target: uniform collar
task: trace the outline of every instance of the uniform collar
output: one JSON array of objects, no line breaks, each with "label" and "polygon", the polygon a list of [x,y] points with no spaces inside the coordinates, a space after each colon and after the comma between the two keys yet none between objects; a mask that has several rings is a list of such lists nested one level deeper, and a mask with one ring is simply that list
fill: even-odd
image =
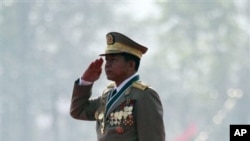
[{"label": "uniform collar", "polygon": [[114,90],[115,88],[117,93],[118,92],[120,91],[122,87],[124,87],[125,84],[137,75],[139,74],[136,73],[132,75],[121,83],[117,88],[115,85]]}]

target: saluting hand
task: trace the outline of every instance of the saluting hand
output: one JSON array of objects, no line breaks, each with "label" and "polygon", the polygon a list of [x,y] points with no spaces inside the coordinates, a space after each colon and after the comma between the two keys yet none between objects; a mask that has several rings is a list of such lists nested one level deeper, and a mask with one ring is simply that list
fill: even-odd
[{"label": "saluting hand", "polygon": [[100,58],[98,59],[97,59],[91,63],[87,69],[83,74],[81,78],[81,79],[86,81],[93,82],[99,79],[100,75],[101,75],[102,69],[103,60],[104,59]]}]

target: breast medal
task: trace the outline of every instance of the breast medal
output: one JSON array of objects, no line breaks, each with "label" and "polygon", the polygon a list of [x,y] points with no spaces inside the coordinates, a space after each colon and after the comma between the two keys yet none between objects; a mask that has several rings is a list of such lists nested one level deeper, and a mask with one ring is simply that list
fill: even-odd
[{"label": "breast medal", "polygon": [[[101,132],[104,133],[104,130],[105,126],[114,128],[117,134],[123,134],[125,131],[125,126],[133,126],[134,124],[134,119],[133,112],[135,101],[136,100],[131,100],[129,96],[130,88],[131,85],[132,87],[132,84],[138,80],[139,80],[139,76],[137,75],[130,80],[113,96],[111,91],[110,92],[107,98],[106,107],[104,112],[103,115],[99,114],[98,118],[103,120],[102,121],[103,125],[101,123]],[[126,100],[118,106],[116,108],[112,108],[119,99],[124,96],[125,95]],[[111,109],[115,109],[113,110],[111,112]],[[106,126],[105,124],[104,120],[105,122],[106,120]]]},{"label": "breast medal", "polygon": [[117,126],[115,130],[118,134],[120,134],[124,133],[124,131],[123,127],[119,126]]},{"label": "breast medal", "polygon": [[109,126],[115,127],[115,130],[117,134],[123,134],[125,131],[125,126],[133,126],[134,124],[134,119],[133,112],[135,101],[135,100],[128,99],[125,101],[120,105],[112,112],[110,114],[108,117],[108,121],[106,122],[110,125]]},{"label": "breast medal", "polygon": [[105,125],[104,114],[102,111],[100,114],[99,112],[97,119],[98,117],[98,121],[100,122],[101,133],[104,134]]},{"label": "breast medal", "polygon": [[98,120],[102,120],[104,117],[104,113],[100,113],[98,116]]}]

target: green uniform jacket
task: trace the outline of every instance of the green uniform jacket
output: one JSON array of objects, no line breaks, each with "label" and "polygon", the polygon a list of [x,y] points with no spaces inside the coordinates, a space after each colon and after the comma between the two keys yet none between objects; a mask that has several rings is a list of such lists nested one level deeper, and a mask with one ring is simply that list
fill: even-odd
[{"label": "green uniform jacket", "polygon": [[110,85],[106,88],[101,96],[95,99],[90,99],[91,93],[92,85],[82,86],[78,85],[78,81],[76,81],[74,86],[71,104],[70,111],[71,116],[76,119],[85,120],[92,120],[97,122],[96,127],[98,141],[165,141],[165,134],[163,118],[163,110],[161,102],[159,97],[157,93],[152,89],[138,81],[133,83],[131,87],[126,90],[121,97],[110,109],[108,113],[106,113],[106,108],[107,98],[114,85]]}]

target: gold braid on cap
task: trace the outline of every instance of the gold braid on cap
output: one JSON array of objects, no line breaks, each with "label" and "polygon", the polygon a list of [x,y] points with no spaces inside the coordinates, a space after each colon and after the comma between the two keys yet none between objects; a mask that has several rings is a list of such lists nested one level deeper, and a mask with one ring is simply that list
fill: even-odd
[{"label": "gold braid on cap", "polygon": [[122,44],[118,42],[113,43],[115,44],[109,44],[107,47],[105,52],[106,54],[111,53],[120,53],[125,52],[136,56],[140,58],[142,57],[142,52],[139,50],[129,46]]}]

